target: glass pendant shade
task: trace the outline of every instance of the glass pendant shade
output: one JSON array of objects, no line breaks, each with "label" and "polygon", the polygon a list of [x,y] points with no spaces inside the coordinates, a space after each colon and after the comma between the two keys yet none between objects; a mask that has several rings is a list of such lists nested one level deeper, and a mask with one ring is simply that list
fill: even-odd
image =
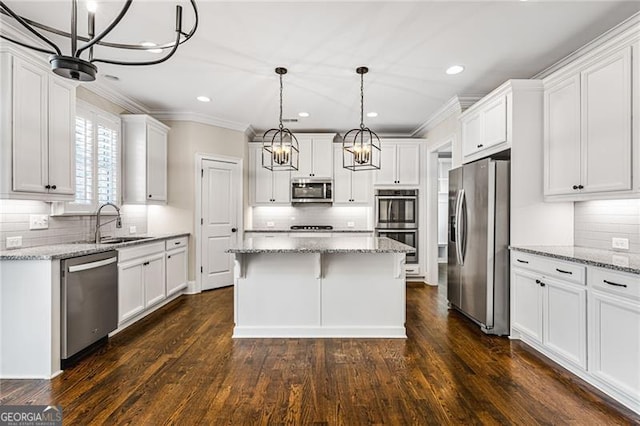
[{"label": "glass pendant shade", "polygon": [[268,130],[263,134],[262,165],[265,168],[272,171],[294,171],[298,170],[299,162],[299,144],[297,139],[290,130],[283,126],[282,117],[283,106],[282,108],[283,92],[282,76],[287,73],[287,68],[279,67],[274,70],[279,75],[280,87],[280,105],[279,126]]},{"label": "glass pendant shade", "polygon": [[361,105],[360,114],[361,118],[360,127],[348,131],[343,138],[343,168],[353,171],[366,170],[376,170],[380,169],[381,157],[381,143],[377,134],[364,125],[364,92],[363,77],[368,71],[368,67],[357,67],[356,72],[361,76],[361,84],[360,88],[361,100]]}]

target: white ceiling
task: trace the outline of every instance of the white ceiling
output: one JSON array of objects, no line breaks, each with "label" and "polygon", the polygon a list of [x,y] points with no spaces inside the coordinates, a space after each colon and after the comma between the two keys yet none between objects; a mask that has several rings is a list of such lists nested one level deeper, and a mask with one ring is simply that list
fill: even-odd
[{"label": "white ceiling", "polygon": [[[365,123],[380,134],[411,134],[454,95],[464,96],[485,94],[509,78],[529,78],[640,10],[640,2],[602,1],[498,1],[328,2],[293,1],[285,2],[224,2],[199,0],[200,26],[194,38],[180,48],[175,56],[164,64],[147,67],[124,67],[98,64],[100,80],[156,112],[193,113],[239,127],[251,126],[258,131],[278,125],[278,83],[274,68],[282,65],[290,69],[284,80],[284,117],[293,119],[302,110],[311,115],[287,126],[293,130],[344,131],[359,124],[359,77],[355,72],[356,66],[367,65],[371,72],[365,76],[365,111],[378,111],[378,118],[365,118]],[[144,41],[167,42],[173,38],[174,1],[134,1],[129,13],[107,40],[137,43]],[[5,1],[19,14],[59,28],[69,28],[70,0],[32,1]],[[123,1],[98,1],[98,30],[119,10]],[[466,71],[451,77],[443,72],[452,64],[464,64]],[[190,26],[192,17],[188,3],[180,0],[185,7],[185,26]],[[212,97],[212,102],[205,104],[195,101],[198,94]],[[110,52],[101,56],[129,58],[130,53]],[[105,73],[117,76],[121,79],[115,83],[104,80]],[[138,58],[152,58],[153,53],[135,52]]]}]

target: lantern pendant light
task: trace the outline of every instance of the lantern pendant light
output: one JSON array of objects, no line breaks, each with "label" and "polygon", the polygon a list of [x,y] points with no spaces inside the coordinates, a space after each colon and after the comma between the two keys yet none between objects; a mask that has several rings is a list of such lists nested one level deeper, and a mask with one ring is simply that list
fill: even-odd
[{"label": "lantern pendant light", "polygon": [[376,170],[380,169],[381,152],[381,143],[377,134],[364,125],[364,91],[363,76],[369,71],[367,67],[357,67],[356,72],[360,75],[361,81],[360,89],[361,99],[361,114],[360,127],[352,129],[346,133],[343,139],[343,167],[352,171],[367,170]]},{"label": "lantern pendant light", "polygon": [[287,68],[279,67],[274,70],[279,76],[280,85],[279,124],[278,128],[273,128],[266,131],[263,135],[262,163],[263,167],[272,171],[283,171],[298,170],[299,158],[299,145],[297,140],[291,131],[283,126],[282,116],[283,112],[283,89],[282,76],[287,73]]}]

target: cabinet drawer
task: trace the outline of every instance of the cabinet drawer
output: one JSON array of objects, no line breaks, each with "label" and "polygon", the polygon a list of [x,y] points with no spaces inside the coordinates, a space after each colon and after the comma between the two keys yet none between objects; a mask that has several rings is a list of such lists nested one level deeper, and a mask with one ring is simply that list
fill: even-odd
[{"label": "cabinet drawer", "polygon": [[588,282],[589,288],[634,299],[640,300],[640,275],[630,274],[593,267],[589,267],[588,272]]},{"label": "cabinet drawer", "polygon": [[578,284],[585,285],[585,266],[577,263],[561,261],[526,253],[514,252],[512,255],[512,266],[522,268],[529,269],[548,277],[553,277]]},{"label": "cabinet drawer", "polygon": [[166,246],[166,250],[170,250],[176,248],[182,247],[186,247],[188,243],[188,237],[180,237],[178,238],[170,239],[165,242]]},{"label": "cabinet drawer", "polygon": [[420,270],[418,265],[405,265],[405,271],[406,275],[419,275]]},{"label": "cabinet drawer", "polygon": [[118,249],[118,253],[119,263],[129,260],[144,256],[146,256],[165,251],[165,243],[161,241],[154,243],[140,245],[129,248]]}]

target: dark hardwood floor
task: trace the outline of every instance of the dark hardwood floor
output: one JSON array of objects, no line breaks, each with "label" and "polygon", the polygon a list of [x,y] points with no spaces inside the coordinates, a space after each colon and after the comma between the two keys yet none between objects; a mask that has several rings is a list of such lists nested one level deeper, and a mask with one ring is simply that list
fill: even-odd
[{"label": "dark hardwood floor", "polygon": [[231,339],[233,319],[232,287],[181,298],[111,339],[107,346],[52,380],[0,380],[0,404],[46,404],[63,406],[65,424],[245,424],[325,424],[334,425],[387,424],[394,425],[417,424],[640,424],[640,418],[554,364],[538,356],[520,343],[486,335],[459,314],[448,311],[443,289],[410,282],[407,291],[407,339]]}]

